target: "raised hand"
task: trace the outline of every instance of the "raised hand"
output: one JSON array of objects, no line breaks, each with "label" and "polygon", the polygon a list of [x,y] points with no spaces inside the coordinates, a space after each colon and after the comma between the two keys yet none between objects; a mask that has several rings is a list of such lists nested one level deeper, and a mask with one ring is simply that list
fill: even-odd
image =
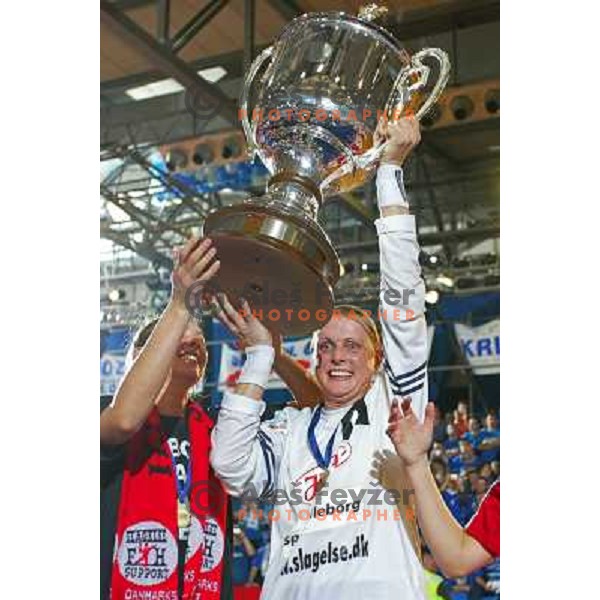
[{"label": "raised hand", "polygon": [[220,261],[216,260],[211,264],[216,255],[216,250],[212,245],[212,240],[193,237],[181,248],[175,249],[173,253],[174,261],[174,268],[171,276],[172,286],[172,301],[185,307],[186,297],[189,290],[194,286],[194,293],[200,294],[202,285],[209,281],[218,271],[220,267]]},{"label": "raised hand", "polygon": [[433,439],[434,416],[435,412],[434,404],[430,402],[426,407],[425,420],[421,423],[412,410],[410,399],[402,399],[401,409],[398,405],[398,400],[394,399],[392,405],[388,422],[388,428],[386,432],[390,438],[398,454],[404,461],[407,466],[411,466],[426,456]]},{"label": "raised hand", "polygon": [[413,116],[409,117],[403,117],[397,120],[380,120],[375,135],[375,143],[388,142],[387,146],[383,152],[380,163],[395,164],[401,166],[415,146],[420,142],[421,137],[419,121]]},{"label": "raised hand", "polygon": [[239,301],[241,305],[239,310],[234,308],[225,294],[217,294],[211,301],[213,313],[229,330],[233,335],[237,337],[241,347],[244,348],[257,345],[273,345],[272,333],[254,316],[248,303],[244,298]]}]

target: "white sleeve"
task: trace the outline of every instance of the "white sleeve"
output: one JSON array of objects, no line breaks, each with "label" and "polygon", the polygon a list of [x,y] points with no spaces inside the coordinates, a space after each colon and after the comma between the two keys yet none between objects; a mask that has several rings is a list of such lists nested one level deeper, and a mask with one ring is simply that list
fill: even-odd
[{"label": "white sleeve", "polygon": [[210,458],[211,465],[229,493],[234,496],[245,494],[260,497],[270,494],[275,488],[288,431],[287,409],[278,412],[273,420],[261,424],[260,418],[266,406],[264,401],[258,401],[239,395],[226,392],[223,398],[217,421],[212,433],[212,446]]},{"label": "white sleeve", "polygon": [[384,366],[391,392],[396,397],[411,397],[413,410],[422,420],[428,399],[427,370],[428,349],[427,338],[427,326],[425,316],[425,287],[419,263],[419,248],[416,235],[415,217],[411,215],[396,215],[379,218],[375,223],[379,237],[380,259],[380,318],[384,347]]}]

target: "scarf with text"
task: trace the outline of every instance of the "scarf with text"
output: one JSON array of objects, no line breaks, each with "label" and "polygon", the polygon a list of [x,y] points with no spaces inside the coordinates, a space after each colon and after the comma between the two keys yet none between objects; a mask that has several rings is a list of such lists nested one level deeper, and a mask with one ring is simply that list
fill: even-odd
[{"label": "scarf with text", "polygon": [[[151,600],[178,600],[179,553],[177,478],[166,434],[162,431],[160,416],[156,407],[142,428],[128,443],[118,516],[111,590],[111,599],[140,598]],[[190,445],[189,467],[191,474],[189,501],[191,520],[185,562],[183,600],[217,600],[221,595],[223,560],[227,527],[227,495],[209,464],[211,442],[210,433],[214,422],[197,403],[190,403],[185,412]]]}]

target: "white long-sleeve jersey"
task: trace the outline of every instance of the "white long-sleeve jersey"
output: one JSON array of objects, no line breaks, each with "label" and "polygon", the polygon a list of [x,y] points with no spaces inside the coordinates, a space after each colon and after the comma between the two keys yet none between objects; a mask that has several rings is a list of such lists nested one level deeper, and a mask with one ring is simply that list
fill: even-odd
[{"label": "white long-sleeve jersey", "polygon": [[[365,600],[369,599],[420,600],[425,599],[423,572],[392,496],[369,475],[374,451],[393,448],[386,431],[393,396],[411,397],[413,409],[422,420],[427,400],[427,337],[424,313],[424,288],[419,265],[414,216],[403,215],[381,218],[375,222],[379,238],[381,283],[380,317],[385,353],[384,363],[362,402],[336,410],[324,409],[315,431],[316,440],[322,452],[335,430],[334,452],[326,485],[318,492],[317,481],[321,472],[311,452],[308,441],[308,427],[315,409],[283,409],[272,420],[261,424],[260,419],[266,403],[230,393],[225,394],[213,436],[211,460],[214,469],[232,495],[273,493],[271,548],[269,564],[261,598],[265,600],[338,600]],[[412,311],[407,321],[406,308]]]}]

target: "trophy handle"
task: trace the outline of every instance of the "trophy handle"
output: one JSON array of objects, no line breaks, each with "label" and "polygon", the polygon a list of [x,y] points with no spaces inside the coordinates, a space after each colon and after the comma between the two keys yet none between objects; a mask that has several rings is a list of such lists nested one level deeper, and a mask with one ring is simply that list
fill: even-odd
[{"label": "trophy handle", "polygon": [[264,63],[273,56],[274,46],[272,45],[261,52],[253,62],[245,78],[240,98],[241,120],[243,130],[247,144],[247,150],[248,154],[251,159],[257,154],[262,158],[259,146],[256,139],[256,124],[249,121],[248,114],[248,102],[250,93],[257,73]]},{"label": "trophy handle", "polygon": [[[423,64],[422,59],[426,57],[434,58],[440,63],[440,71],[438,79],[429,96],[414,116],[420,120],[430,109],[439,98],[447,84],[450,75],[451,65],[449,58],[446,52],[438,48],[426,48],[412,56],[410,64],[405,67],[399,72],[388,100],[385,111],[387,116],[392,112],[401,112],[410,96],[424,87],[427,83],[431,70],[427,65]],[[383,143],[369,150],[358,159],[360,168],[367,168],[378,162],[388,142]],[[398,101],[393,105],[393,99],[399,95]]]},{"label": "trophy handle", "polygon": [[[440,67],[440,71],[438,79],[432,91],[427,99],[416,113],[416,118],[420,120],[430,109],[439,98],[447,84],[449,78],[451,67],[450,61],[446,52],[438,48],[426,48],[413,55],[411,59],[411,64],[401,70],[396,80],[393,91],[388,102],[388,111],[391,107],[391,101],[395,92],[400,92],[400,100],[396,107],[396,111],[399,105],[403,108],[404,94],[408,92],[409,96],[421,89],[427,84],[431,69],[421,61],[423,57],[434,58],[439,62]],[[409,86],[405,85],[408,80]]]}]

